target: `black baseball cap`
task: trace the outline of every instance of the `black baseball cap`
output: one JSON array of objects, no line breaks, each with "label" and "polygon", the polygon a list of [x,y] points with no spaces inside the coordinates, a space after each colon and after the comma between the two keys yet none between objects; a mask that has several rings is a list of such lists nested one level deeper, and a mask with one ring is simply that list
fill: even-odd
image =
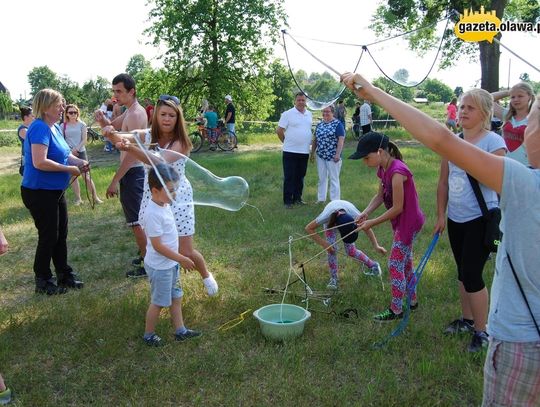
[{"label": "black baseball cap", "polygon": [[352,217],[346,213],[340,213],[336,218],[335,224],[338,228],[340,234],[343,239],[344,236],[343,242],[348,244],[353,243],[357,240],[358,236],[358,232],[354,230],[357,228]]},{"label": "black baseball cap", "polygon": [[375,132],[369,132],[360,138],[358,143],[356,152],[347,158],[355,160],[363,158],[369,154],[373,152],[377,152],[379,148],[387,149],[389,140],[388,136],[381,133]]}]

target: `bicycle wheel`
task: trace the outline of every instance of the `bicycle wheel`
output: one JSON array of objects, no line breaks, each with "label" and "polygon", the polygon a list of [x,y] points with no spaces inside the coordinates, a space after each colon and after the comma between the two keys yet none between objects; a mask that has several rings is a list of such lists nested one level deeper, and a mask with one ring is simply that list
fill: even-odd
[{"label": "bicycle wheel", "polygon": [[94,143],[93,142],[98,140],[103,137],[102,135],[90,127],[88,127],[87,130],[87,138],[90,143]]},{"label": "bicycle wheel", "polygon": [[192,143],[193,147],[191,151],[192,152],[194,153],[199,151],[202,146],[203,141],[201,136],[199,132],[195,131],[188,135]]},{"label": "bicycle wheel", "polygon": [[219,136],[217,142],[219,148],[223,151],[229,151],[233,150],[236,146],[237,141],[236,136],[233,132],[230,133],[226,132],[222,132]]}]

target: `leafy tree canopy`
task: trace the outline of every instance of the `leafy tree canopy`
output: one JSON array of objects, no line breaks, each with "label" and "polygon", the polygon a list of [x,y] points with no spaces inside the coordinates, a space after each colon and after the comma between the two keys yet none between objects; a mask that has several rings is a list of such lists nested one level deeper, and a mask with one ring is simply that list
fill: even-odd
[{"label": "leafy tree canopy", "polygon": [[437,79],[428,79],[422,83],[419,88],[423,95],[427,98],[429,102],[442,102],[447,103],[451,101],[454,96],[454,93],[451,88],[439,80]]},{"label": "leafy tree canopy", "polygon": [[46,88],[57,89],[59,88],[60,80],[57,74],[51,70],[48,66],[38,66],[40,67],[35,67],[29,72],[28,77],[28,81],[30,85],[31,91],[31,95],[33,96],[41,90]]},{"label": "leafy tree canopy", "polygon": [[153,7],[150,13],[151,28],[146,29],[154,45],[166,49],[162,58],[170,77],[168,81],[175,86],[168,91],[176,92],[189,111],[193,112],[203,99],[208,99],[211,104],[221,104],[225,95],[230,93],[242,113],[247,117],[265,118],[269,114],[273,98],[270,85],[264,74],[275,43],[278,39],[280,28],[284,25],[285,16],[281,0],[149,0]]},{"label": "leafy tree canopy", "polygon": [[152,68],[150,62],[141,54],[136,54],[131,57],[128,63],[126,69],[126,73],[130,74],[137,82],[140,76],[144,74],[147,71],[151,71]]},{"label": "leafy tree canopy", "polygon": [[[411,48],[420,51],[437,46],[439,40],[434,23],[446,16],[450,10],[455,10],[461,13],[470,8],[478,12],[483,5],[486,10],[495,10],[498,18],[516,21],[526,21],[535,22],[540,19],[540,5],[538,0],[475,0],[471,1],[459,0],[389,0],[379,6],[374,16],[372,27],[380,36],[386,36],[420,28],[424,28],[410,35],[409,44]],[[444,68],[450,67],[462,57],[468,57],[473,60],[480,60],[482,72],[482,88],[491,91],[498,90],[499,70],[499,46],[496,42],[490,43],[486,41],[478,43],[471,43],[465,42],[456,37],[453,32],[453,26],[450,26],[446,32],[443,44],[440,66]]]}]

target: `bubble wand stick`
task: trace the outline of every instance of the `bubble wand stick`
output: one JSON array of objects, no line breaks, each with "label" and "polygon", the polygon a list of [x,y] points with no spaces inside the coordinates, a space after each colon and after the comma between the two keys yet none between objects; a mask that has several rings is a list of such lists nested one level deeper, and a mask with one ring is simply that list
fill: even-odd
[{"label": "bubble wand stick", "polygon": [[[320,59],[302,45],[294,38],[289,34],[287,32],[284,28],[281,33],[286,34],[301,48],[317,61],[339,77],[341,77],[341,73],[339,72],[331,66]],[[359,84],[355,83],[355,88],[359,90],[362,86]]]}]

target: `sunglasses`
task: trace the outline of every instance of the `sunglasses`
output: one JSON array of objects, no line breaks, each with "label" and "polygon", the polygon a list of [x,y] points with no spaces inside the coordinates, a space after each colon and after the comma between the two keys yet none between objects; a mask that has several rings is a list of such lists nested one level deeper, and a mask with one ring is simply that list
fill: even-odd
[{"label": "sunglasses", "polygon": [[177,105],[181,104],[180,103],[179,99],[175,96],[167,95],[160,95],[159,98],[160,101],[167,101],[171,100],[172,101]]},{"label": "sunglasses", "polygon": [[69,115],[77,115],[77,112],[75,111],[71,111],[66,113]]}]

